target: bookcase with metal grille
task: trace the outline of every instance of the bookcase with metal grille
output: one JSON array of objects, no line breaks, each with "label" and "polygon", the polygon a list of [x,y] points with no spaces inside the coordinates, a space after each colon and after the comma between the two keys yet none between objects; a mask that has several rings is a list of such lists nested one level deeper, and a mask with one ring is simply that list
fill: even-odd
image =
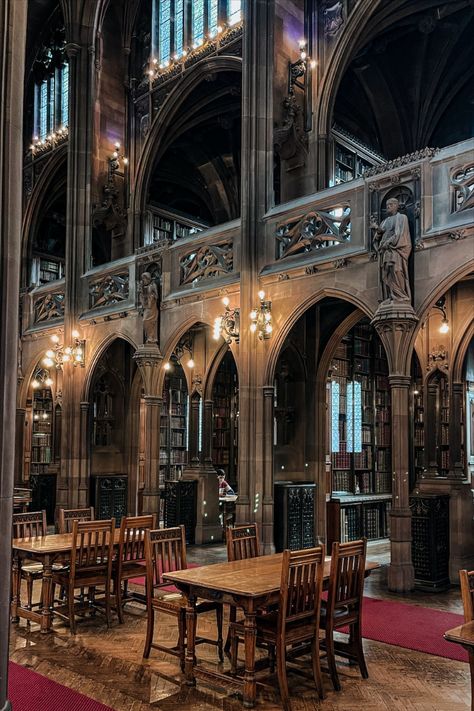
[{"label": "bookcase with metal grille", "polygon": [[430,591],[444,590],[450,587],[449,570],[449,495],[421,494],[413,494],[410,498],[410,507],[412,515],[412,558],[415,574],[415,586],[420,589]]},{"label": "bookcase with metal grille", "polygon": [[288,548],[294,550],[310,548],[317,544],[316,529],[316,484],[312,482],[274,482],[274,538],[275,550],[278,552]]}]

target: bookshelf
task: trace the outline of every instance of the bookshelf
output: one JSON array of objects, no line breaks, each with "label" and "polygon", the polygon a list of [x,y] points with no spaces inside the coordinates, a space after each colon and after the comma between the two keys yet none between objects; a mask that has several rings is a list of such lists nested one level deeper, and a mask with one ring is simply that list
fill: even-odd
[{"label": "bookshelf", "polygon": [[450,466],[449,435],[450,403],[448,377],[437,370],[430,377],[427,383],[426,414],[427,430],[426,434],[428,455],[429,460],[428,467],[431,475],[444,477],[448,476]]},{"label": "bookshelf", "polygon": [[332,364],[328,387],[329,436],[331,471],[331,500],[328,504],[328,536],[334,540],[354,540],[362,536],[372,539],[385,538],[389,533],[388,514],[391,502],[391,428],[390,391],[388,379],[388,366],[382,343],[366,319],[356,325],[341,341],[336,349]]},{"label": "bookshelf", "polygon": [[422,477],[426,466],[425,461],[425,411],[423,395],[423,376],[419,362],[415,355],[412,371],[413,389],[412,394],[413,398],[412,403],[413,412],[412,421],[412,463],[410,475],[410,490],[413,490],[417,483]]},{"label": "bookshelf", "polygon": [[223,358],[216,374],[213,389],[213,424],[212,459],[214,467],[224,469],[229,484],[235,489],[238,480],[237,473],[238,449],[238,379],[236,367],[232,354],[228,351]]},{"label": "bookshelf", "polygon": [[365,146],[357,141],[351,136],[340,129],[334,128],[333,133],[334,176],[333,181],[334,184],[344,183],[363,176],[367,170],[383,162],[383,157],[374,152],[367,146]]},{"label": "bookshelf", "polygon": [[174,481],[179,479],[187,460],[188,395],[186,380],[184,373],[180,365],[175,363],[171,374],[166,374],[163,391],[163,402],[160,420],[160,461],[159,482],[160,488],[164,488],[166,480]]},{"label": "bookshelf", "polygon": [[34,391],[32,413],[33,411],[32,434],[31,474],[43,474],[52,461],[53,445],[53,402],[51,390],[48,388],[40,388]]}]

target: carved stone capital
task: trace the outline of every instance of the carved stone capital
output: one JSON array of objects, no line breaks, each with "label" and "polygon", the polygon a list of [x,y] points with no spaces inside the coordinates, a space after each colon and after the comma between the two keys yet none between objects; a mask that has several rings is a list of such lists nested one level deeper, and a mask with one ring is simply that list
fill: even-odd
[{"label": "carved stone capital", "polygon": [[413,308],[409,302],[392,302],[388,304],[380,304],[372,322],[384,345],[389,365],[389,374],[399,377],[409,374],[410,362],[408,354],[411,337],[418,320]]},{"label": "carved stone capital", "polygon": [[79,53],[81,51],[81,47],[78,43],[70,42],[65,45],[64,49],[67,55],[70,59],[76,57]]},{"label": "carved stone capital", "polygon": [[159,397],[158,385],[160,376],[160,372],[163,356],[157,343],[145,343],[137,348],[133,357],[140,371],[143,381],[144,388],[146,396],[154,396]]}]

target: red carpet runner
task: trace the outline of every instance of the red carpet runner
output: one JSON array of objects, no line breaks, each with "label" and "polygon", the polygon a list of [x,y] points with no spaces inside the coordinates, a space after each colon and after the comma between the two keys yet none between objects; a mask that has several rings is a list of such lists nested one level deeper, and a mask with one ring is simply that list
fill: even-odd
[{"label": "red carpet runner", "polygon": [[15,711],[115,711],[110,707],[106,706],[68,688],[42,675],[21,666],[11,661],[9,667],[9,698]]},{"label": "red carpet runner", "polygon": [[445,641],[443,636],[446,631],[463,624],[463,616],[456,614],[410,604],[364,597],[362,621],[363,637],[388,644],[468,663],[468,653],[458,645]]}]

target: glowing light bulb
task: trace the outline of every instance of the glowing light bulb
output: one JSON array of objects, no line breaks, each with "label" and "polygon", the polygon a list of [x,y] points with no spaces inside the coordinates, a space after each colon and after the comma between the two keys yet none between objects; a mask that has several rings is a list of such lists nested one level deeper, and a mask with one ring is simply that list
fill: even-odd
[{"label": "glowing light bulb", "polygon": [[263,301],[265,297],[265,291],[261,290],[258,292],[258,296],[261,301]]},{"label": "glowing light bulb", "polygon": [[301,51],[300,55],[302,60],[304,61],[307,57],[307,55],[305,51]]},{"label": "glowing light bulb", "polygon": [[265,332],[268,334],[272,333],[273,329],[273,327],[271,323],[267,323],[265,326]]},{"label": "glowing light bulb", "polygon": [[224,298],[223,296],[222,302],[226,307],[229,306],[230,301],[228,297],[226,295]]},{"label": "glowing light bulb", "polygon": [[187,363],[187,366],[191,369],[193,369],[195,365],[194,359],[190,358]]},{"label": "glowing light bulb", "polygon": [[445,334],[449,332],[449,324],[446,318],[444,318],[439,329],[439,332],[443,334]]},{"label": "glowing light bulb", "polygon": [[127,157],[124,157],[123,159],[123,163],[124,165],[128,165],[129,161]]},{"label": "glowing light bulb", "polygon": [[33,380],[31,384],[33,389],[36,389],[40,387],[40,382],[38,380],[34,379]]},{"label": "glowing light bulb", "polygon": [[47,367],[52,367],[54,364],[53,360],[50,358],[47,357],[42,360],[43,364]]},{"label": "glowing light bulb", "polygon": [[70,359],[70,355],[68,353],[64,353],[63,358],[63,362],[68,362]]},{"label": "glowing light bulb", "polygon": [[218,34],[222,32],[223,31],[223,27],[220,25],[218,25],[216,29],[217,29],[217,32]]},{"label": "glowing light bulb", "polygon": [[311,60],[310,62],[310,66],[312,69],[316,68],[317,64],[317,61],[315,60]]},{"label": "glowing light bulb", "polygon": [[48,418],[48,416],[46,412],[45,411],[42,415],[43,420],[47,420]]},{"label": "glowing light bulb", "polygon": [[121,143],[117,141],[114,145],[117,150],[119,150],[121,146]]},{"label": "glowing light bulb", "polygon": [[47,379],[46,377],[45,384],[49,387],[51,387],[53,385],[53,381],[49,376]]},{"label": "glowing light bulb", "polygon": [[271,321],[272,317],[271,313],[270,312],[266,312],[265,315],[265,319],[267,322]]},{"label": "glowing light bulb", "polygon": [[54,352],[51,350],[47,350],[45,356],[46,354],[46,357],[51,359],[54,358]]},{"label": "glowing light bulb", "polygon": [[413,392],[414,395],[418,395],[419,394],[419,390],[417,389],[416,388]]},{"label": "glowing light bulb", "polygon": [[169,371],[171,369],[171,365],[170,362],[166,362],[164,365],[164,369],[167,371]]},{"label": "glowing light bulb", "polygon": [[257,312],[255,309],[251,311],[249,316],[251,320],[255,320],[257,317]]},{"label": "glowing light bulb", "polygon": [[253,333],[255,333],[257,329],[257,324],[253,323],[250,326],[250,331]]},{"label": "glowing light bulb", "polygon": [[60,340],[58,335],[55,334],[51,336],[51,341],[54,343],[59,343],[59,339]]}]

